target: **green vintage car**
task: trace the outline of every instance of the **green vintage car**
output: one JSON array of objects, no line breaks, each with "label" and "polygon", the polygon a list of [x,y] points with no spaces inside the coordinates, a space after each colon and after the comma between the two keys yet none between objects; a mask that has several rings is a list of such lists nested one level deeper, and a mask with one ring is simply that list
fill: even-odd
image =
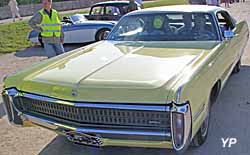
[{"label": "green vintage car", "polygon": [[189,145],[200,146],[205,142],[208,134],[210,108],[216,100],[231,73],[236,73],[240,71],[241,57],[249,37],[248,24],[244,21],[238,22],[223,8],[212,6],[184,5],[182,6],[170,6],[146,9],[130,13],[122,18],[109,35],[106,40],[92,44],[44,61],[27,69],[5,78],[4,83],[3,99],[9,121],[13,124],[19,126],[25,126],[36,125],[53,130],[60,134],[65,135],[70,141],[80,144],[100,147],[105,146],[121,146],[167,148],[177,151],[184,151]]}]

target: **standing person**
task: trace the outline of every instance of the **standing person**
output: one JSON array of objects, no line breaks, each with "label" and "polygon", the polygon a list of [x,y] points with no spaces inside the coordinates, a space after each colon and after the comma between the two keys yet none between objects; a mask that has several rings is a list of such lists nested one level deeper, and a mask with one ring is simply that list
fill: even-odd
[{"label": "standing person", "polygon": [[217,0],[217,6],[220,6],[221,2],[221,0]]},{"label": "standing person", "polygon": [[229,6],[230,0],[225,0],[224,4],[225,2],[225,7],[229,8]]},{"label": "standing person", "polygon": [[64,53],[63,43],[64,41],[64,36],[57,11],[53,9],[52,8],[52,0],[42,0],[43,8],[40,10],[30,19],[29,24],[31,27],[41,33],[42,39],[43,44],[44,42],[44,48],[47,56],[50,58],[60,54]]},{"label": "standing person", "polygon": [[135,0],[129,0],[128,11],[128,12],[132,12],[133,11],[138,10],[138,7],[136,3],[135,4]]},{"label": "standing person", "polygon": [[19,11],[18,4],[16,0],[10,0],[8,4],[8,5],[10,8],[12,15],[13,22],[15,22],[15,18],[18,17],[20,21],[21,19],[22,21],[21,15],[20,17]]},{"label": "standing person", "polygon": [[206,3],[207,5],[206,0],[189,0],[189,4],[193,4],[202,5],[206,5]]},{"label": "standing person", "polygon": [[218,6],[218,0],[207,0],[206,3],[207,1],[207,5],[216,6]]}]

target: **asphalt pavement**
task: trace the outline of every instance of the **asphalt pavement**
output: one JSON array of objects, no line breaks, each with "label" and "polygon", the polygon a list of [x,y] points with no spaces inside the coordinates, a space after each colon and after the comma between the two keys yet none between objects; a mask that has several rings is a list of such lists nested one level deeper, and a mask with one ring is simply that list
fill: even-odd
[{"label": "asphalt pavement", "polygon": [[[208,138],[205,144],[198,148],[194,148],[190,147],[184,155],[250,155],[250,72],[250,45],[249,41],[245,51],[242,60],[243,65],[240,73],[232,75],[229,79],[218,99],[216,104],[212,108],[211,119]],[[73,144],[69,142],[62,136],[58,136],[52,132],[38,127],[24,128],[18,128],[11,126],[7,123],[6,116],[3,110],[2,104],[0,104],[0,155],[81,155],[157,155],[171,155],[174,153],[166,149],[135,148],[131,147],[113,147],[95,148]],[[250,26],[250,1],[248,0],[244,3],[239,3],[231,5],[229,9],[230,11],[236,19],[243,19],[247,20]],[[39,55],[27,57],[24,51],[22,54],[16,54],[0,56],[0,61],[7,58],[14,57],[25,57],[28,59],[34,57],[38,57],[39,60],[42,56]],[[223,147],[222,139],[237,143],[230,146],[228,144]],[[42,51],[40,48],[36,47],[36,51]]]}]

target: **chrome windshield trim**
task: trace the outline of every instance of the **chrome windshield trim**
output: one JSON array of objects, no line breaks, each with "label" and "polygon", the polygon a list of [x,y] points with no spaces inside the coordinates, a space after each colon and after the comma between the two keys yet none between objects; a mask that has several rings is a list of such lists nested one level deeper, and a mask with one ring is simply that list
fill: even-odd
[{"label": "chrome windshield trim", "polygon": [[73,130],[77,132],[87,133],[104,134],[102,133],[109,134],[118,134],[129,135],[133,135],[152,136],[165,136],[170,137],[171,135],[172,134],[167,132],[161,131],[163,132],[157,131],[158,132],[146,131],[137,131],[125,129],[121,130],[122,129],[117,130],[113,129],[99,129],[93,128],[75,127],[69,126],[52,121],[45,119],[32,116],[27,114],[23,114],[22,119],[23,117],[24,121],[30,121],[35,124],[50,128],[55,130],[61,128],[67,129],[69,130]]},{"label": "chrome windshield trim", "polygon": [[18,96],[22,96],[24,97],[33,99],[38,100],[50,102],[66,105],[78,107],[83,107],[89,108],[87,107],[100,108],[115,109],[134,110],[153,111],[170,111],[170,107],[168,103],[161,105],[153,105],[153,103],[150,105],[145,105],[147,104],[141,105],[140,105],[136,103],[119,103],[95,102],[76,102],[66,101],[54,98],[38,95],[33,94],[24,92],[25,93],[20,93],[20,92],[13,88],[11,89],[7,89],[9,95],[16,97]]}]

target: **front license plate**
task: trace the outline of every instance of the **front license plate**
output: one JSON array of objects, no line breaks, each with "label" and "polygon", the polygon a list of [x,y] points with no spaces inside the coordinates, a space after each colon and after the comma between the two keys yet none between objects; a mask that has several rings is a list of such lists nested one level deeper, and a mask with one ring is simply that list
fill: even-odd
[{"label": "front license plate", "polygon": [[73,142],[77,144],[92,146],[96,147],[100,147],[102,144],[101,138],[97,136],[95,136],[88,134],[83,133],[74,131],[64,131],[65,135],[69,141]]}]

